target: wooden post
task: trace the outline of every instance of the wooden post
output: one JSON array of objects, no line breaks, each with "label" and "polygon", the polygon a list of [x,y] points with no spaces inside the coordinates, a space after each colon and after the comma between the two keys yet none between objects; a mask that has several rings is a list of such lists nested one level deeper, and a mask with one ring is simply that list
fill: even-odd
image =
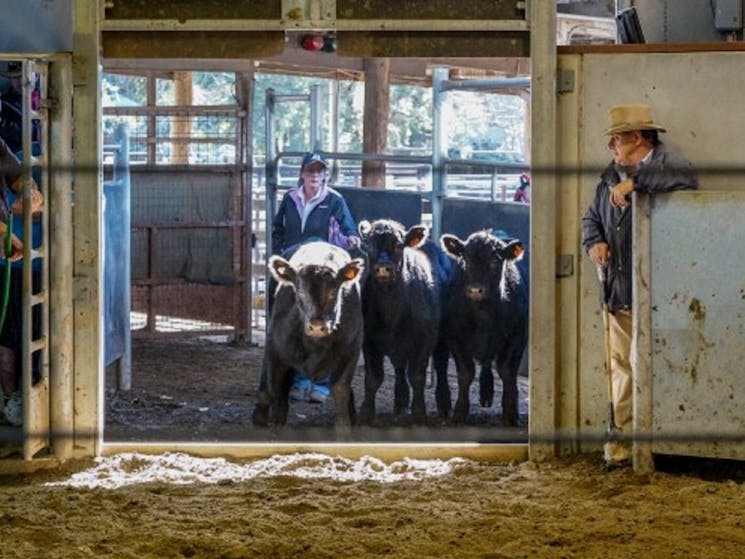
[{"label": "wooden post", "polygon": [[555,456],[557,447],[554,437],[556,433],[557,389],[557,308],[556,304],[557,200],[557,177],[555,171],[557,149],[556,138],[556,11],[545,6],[536,6],[530,10],[531,94],[531,146],[530,157],[533,182],[530,222],[530,307],[529,362],[530,371],[529,454],[531,460],[540,461]]},{"label": "wooden post", "polygon": [[55,187],[44,190],[49,198],[49,229],[56,233],[49,235],[49,280],[49,327],[51,440],[54,456],[62,462],[73,457],[74,405],[75,397],[73,371],[74,314],[73,309],[73,246],[69,239],[73,239],[72,175],[70,171],[73,160],[72,144],[69,140],[73,132],[72,111],[72,58],[68,55],[55,55],[50,66],[50,96],[58,101],[50,112],[50,144],[54,146],[54,151],[50,153],[50,183]]},{"label": "wooden post", "polygon": [[100,94],[101,86],[98,57],[100,52],[99,33],[100,4],[84,0],[75,0],[74,11],[75,32],[73,42],[73,75],[74,123],[71,140],[74,147],[74,192],[72,244],[73,248],[74,340],[73,344],[74,374],[74,457],[89,457],[98,455],[102,441],[103,413],[101,409],[103,372],[102,237],[102,195]]},{"label": "wooden post", "polygon": [[239,117],[238,135],[236,139],[236,163],[242,167],[238,175],[240,208],[234,208],[244,226],[238,231],[234,230],[233,247],[240,247],[240,268],[238,272],[243,274],[244,284],[240,294],[235,329],[235,341],[241,343],[250,343],[252,339],[252,302],[253,298],[252,281],[252,247],[251,240],[253,235],[252,220],[252,200],[253,152],[252,139],[253,133],[251,116],[252,112],[252,91],[254,80],[253,65],[246,70],[235,74],[237,99],[242,113]]},{"label": "wooden post", "polygon": [[[191,136],[191,116],[179,115],[174,117],[173,128],[173,136],[176,141],[173,145],[172,152],[171,163],[176,164],[188,164],[189,158],[189,143],[185,140]],[[174,97],[176,106],[188,106],[192,104],[192,73],[180,71],[174,73]]]},{"label": "wooden post", "polygon": [[[363,65],[365,76],[365,87],[363,129],[363,153],[383,154],[387,146],[387,135],[389,108],[390,59],[384,58],[377,59],[365,59]],[[385,188],[385,162],[364,161],[362,167],[361,186],[381,189]]]}]

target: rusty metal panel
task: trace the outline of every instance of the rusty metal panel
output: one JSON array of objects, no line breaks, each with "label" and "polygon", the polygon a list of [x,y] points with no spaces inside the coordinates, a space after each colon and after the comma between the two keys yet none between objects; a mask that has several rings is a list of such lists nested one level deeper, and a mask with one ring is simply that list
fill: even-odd
[{"label": "rusty metal panel", "polygon": [[147,315],[144,335],[160,335],[166,332],[198,334],[210,331],[237,332],[245,314],[245,303],[242,298],[245,274],[240,237],[233,233],[244,228],[243,205],[239,199],[239,169],[210,166],[138,167],[131,168],[132,202],[132,310]]},{"label": "rusty metal panel", "polygon": [[528,57],[530,49],[529,44],[529,33],[520,31],[488,32],[440,31],[380,31],[370,32],[364,31],[356,32],[338,32],[337,44],[339,56],[382,57]]},{"label": "rusty metal panel", "polygon": [[132,171],[132,226],[138,231],[133,237],[132,266],[133,278],[140,279],[148,269],[147,228],[152,226],[157,232],[150,238],[151,248],[156,256],[151,264],[158,278],[179,278],[187,281],[217,284],[231,284],[236,282],[238,273],[234,268],[233,252],[237,247],[231,247],[231,231],[227,224],[239,217],[230,207],[235,181],[232,173],[196,168],[189,170],[159,168],[154,172],[134,167]]},{"label": "rusty metal panel", "polygon": [[704,457],[745,459],[745,443],[741,438],[745,430],[745,383],[741,380],[745,359],[745,261],[742,257],[742,216],[745,211],[745,192],[725,192],[707,191],[677,193],[654,198],[652,214],[652,268],[651,293],[652,315],[653,434],[660,439],[653,442],[653,452]]},{"label": "rusty metal panel", "polygon": [[525,15],[524,2],[519,0],[491,1],[483,1],[469,2],[466,6],[461,0],[408,0],[404,2],[392,2],[388,0],[337,0],[337,18],[342,19],[437,19],[459,18],[479,20],[490,19],[523,19]]}]

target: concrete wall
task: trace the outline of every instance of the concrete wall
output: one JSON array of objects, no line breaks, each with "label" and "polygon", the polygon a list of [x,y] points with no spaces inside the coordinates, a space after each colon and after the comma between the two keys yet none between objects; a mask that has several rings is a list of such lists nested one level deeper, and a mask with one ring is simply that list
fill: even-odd
[{"label": "concrete wall", "polygon": [[[575,71],[574,91],[559,94],[557,105],[558,162],[567,171],[560,176],[558,192],[559,225],[557,236],[558,253],[574,255],[576,264],[574,275],[557,279],[560,383],[559,408],[558,413],[560,426],[571,433],[596,434],[604,427],[607,397],[604,369],[602,327],[595,270],[581,250],[581,218],[594,193],[600,170],[611,160],[601,131],[606,127],[607,107],[619,103],[641,102],[653,105],[654,118],[669,129],[662,139],[681,149],[699,170],[702,190],[727,191],[742,190],[740,138],[745,127],[745,119],[740,100],[741,78],[745,71],[745,52],[644,53],[614,54],[565,54],[558,57],[558,69]],[[591,448],[596,445],[579,443],[579,448]]]}]

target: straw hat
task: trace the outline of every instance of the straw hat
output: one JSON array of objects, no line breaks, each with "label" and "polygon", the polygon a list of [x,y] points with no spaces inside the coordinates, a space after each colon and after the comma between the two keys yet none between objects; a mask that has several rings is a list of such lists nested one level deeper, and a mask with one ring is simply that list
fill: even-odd
[{"label": "straw hat", "polygon": [[661,132],[666,132],[666,129],[658,124],[654,123],[651,112],[651,106],[644,104],[626,104],[610,107],[608,114],[608,127],[604,132],[605,135],[609,135],[636,130],[657,130]]}]

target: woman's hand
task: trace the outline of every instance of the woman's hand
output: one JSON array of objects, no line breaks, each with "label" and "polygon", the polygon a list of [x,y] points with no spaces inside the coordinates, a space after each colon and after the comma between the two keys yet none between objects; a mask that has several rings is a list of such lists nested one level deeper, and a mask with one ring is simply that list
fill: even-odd
[{"label": "woman's hand", "polygon": [[[32,215],[40,211],[42,207],[44,200],[43,196],[40,191],[36,188],[32,188],[31,193],[31,207]],[[16,215],[22,215],[23,205],[23,199],[19,196],[16,200],[11,207],[11,211]]]},{"label": "woman's hand", "polygon": [[11,244],[12,242],[10,256],[6,258],[5,249],[6,242],[5,241],[5,234],[0,235],[2,239],[2,247],[0,248],[0,252],[4,258],[12,262],[18,261],[23,258],[23,242],[16,236],[12,234]]},{"label": "woman's hand", "polygon": [[358,236],[352,235],[347,238],[348,249],[355,249],[360,247],[361,243],[360,239]]}]

